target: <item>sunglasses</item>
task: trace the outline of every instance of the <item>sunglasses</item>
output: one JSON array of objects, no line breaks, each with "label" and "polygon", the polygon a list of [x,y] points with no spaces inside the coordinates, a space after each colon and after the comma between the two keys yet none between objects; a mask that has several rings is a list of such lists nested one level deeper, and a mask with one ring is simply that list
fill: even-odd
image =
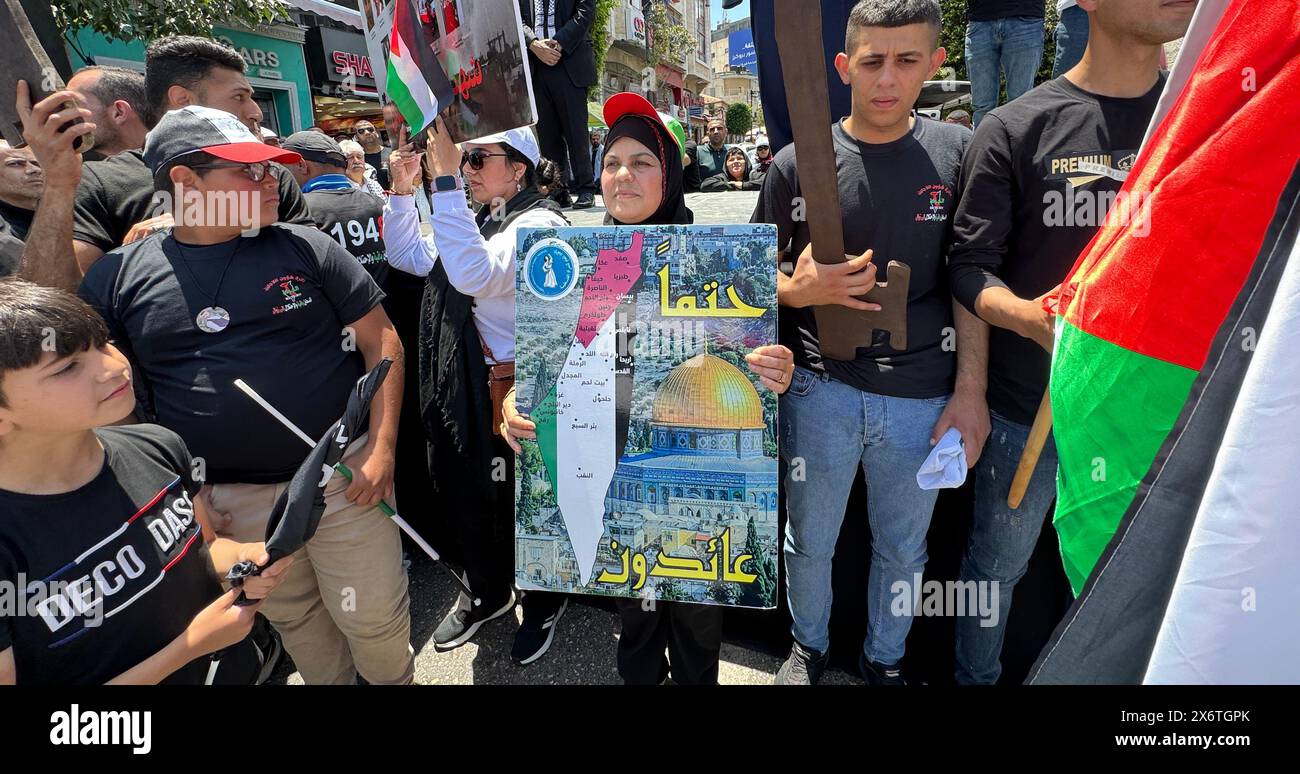
[{"label": "sunglasses", "polygon": [[491,153],[481,149],[477,149],[462,154],[460,166],[463,168],[467,163],[473,170],[478,171],[483,169],[487,158],[496,156],[505,157],[509,155],[505,153]]},{"label": "sunglasses", "polygon": [[269,170],[271,170],[271,165],[266,162],[253,162],[251,163],[215,163],[199,165],[186,165],[193,169],[205,169],[242,168],[249,179],[253,182],[260,182],[264,180]]}]

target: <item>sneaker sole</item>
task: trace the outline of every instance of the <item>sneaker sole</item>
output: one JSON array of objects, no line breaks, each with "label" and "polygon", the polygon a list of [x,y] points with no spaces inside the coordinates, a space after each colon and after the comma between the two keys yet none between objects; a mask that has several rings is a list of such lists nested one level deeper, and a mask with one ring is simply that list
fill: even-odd
[{"label": "sneaker sole", "polygon": [[550,627],[545,641],[537,652],[525,659],[517,662],[521,666],[526,666],[540,659],[548,650],[552,643],[556,629],[563,615],[567,609],[567,598],[562,601],[562,604],[555,615]]},{"label": "sneaker sole", "polygon": [[512,609],[517,602],[512,589],[511,596],[505,605],[491,615],[473,624],[464,632],[456,638],[445,643],[435,643],[435,650],[441,652],[454,649],[466,643],[483,625],[504,615]]}]

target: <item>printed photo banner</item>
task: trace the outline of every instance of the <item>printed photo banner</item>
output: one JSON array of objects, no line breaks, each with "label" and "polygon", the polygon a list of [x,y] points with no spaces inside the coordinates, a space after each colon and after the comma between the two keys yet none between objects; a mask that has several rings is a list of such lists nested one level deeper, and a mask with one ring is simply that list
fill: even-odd
[{"label": "printed photo banner", "polygon": [[[386,102],[393,101],[402,106],[418,105],[426,120],[417,122],[408,117],[415,132],[441,112],[456,143],[537,123],[536,110],[529,66],[522,39],[522,21],[518,3],[459,0],[357,0],[377,87]],[[397,69],[404,83],[388,84],[395,43],[406,43],[393,40],[395,8],[398,3],[408,3],[408,17],[414,26],[410,38],[419,41],[419,49],[409,51],[401,44]],[[417,71],[423,75],[423,83],[415,80]]]},{"label": "printed photo banner", "polygon": [[519,409],[537,423],[537,438],[517,457],[515,569],[521,588],[759,608],[777,605],[777,399],[747,368],[744,355],[776,340],[776,232],[771,225],[521,229],[516,294],[516,392]]}]

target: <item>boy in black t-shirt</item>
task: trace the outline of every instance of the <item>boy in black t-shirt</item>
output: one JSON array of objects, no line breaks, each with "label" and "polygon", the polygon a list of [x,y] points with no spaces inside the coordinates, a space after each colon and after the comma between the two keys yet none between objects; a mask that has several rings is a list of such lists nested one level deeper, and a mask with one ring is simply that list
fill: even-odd
[{"label": "boy in black t-shirt", "polygon": [[1165,83],[1160,68],[1162,43],[1182,37],[1194,10],[1153,0],[1079,1],[1090,18],[1090,38],[1083,60],[1065,74],[990,112],[978,127],[962,168],[962,197],[954,218],[954,240],[949,263],[953,297],[991,326],[979,362],[987,364],[987,395],[994,431],[986,453],[971,472],[975,482],[974,519],[961,570],[961,580],[996,586],[999,610],[994,618],[958,616],[956,631],[956,678],[959,683],[995,683],[1002,672],[999,659],[1014,587],[1026,571],[1047,513],[1055,498],[1056,452],[1049,436],[1018,510],[1007,507],[1007,496],[1038,407],[1047,388],[1054,334],[1053,316],[1045,310],[1041,299],[1062,281],[1109,212],[1130,219],[1138,232],[1150,228],[1144,191],[1116,197],[1133,164]]},{"label": "boy in black t-shirt", "polygon": [[[0,281],[0,585],[0,646],[0,684],[177,683],[201,683],[209,676],[209,653],[227,648],[222,664],[248,664],[246,639],[260,605],[234,607],[237,592],[223,593],[217,576],[244,559],[264,564],[269,560],[261,543],[240,543],[215,537],[191,476],[189,452],[176,434],[155,425],[107,427],[129,416],[134,404],[128,360],[108,342],[108,331],[94,310],[68,293],[12,279]],[[245,583],[249,599],[262,599],[280,584],[293,559],[289,556]]]},{"label": "boy in black t-shirt", "polygon": [[[799,168],[794,145],[783,147],[769,169],[754,218],[777,225],[779,246],[797,259],[792,277],[778,273],[781,341],[794,351],[796,366],[789,389],[780,399],[782,456],[788,466],[785,484],[788,514],[784,547],[787,597],[793,621],[794,648],[775,679],[780,684],[816,683],[826,663],[831,609],[831,566],[850,491],[859,466],[867,478],[872,547],[867,637],[859,654],[860,671],[869,683],[902,684],[900,666],[912,617],[894,612],[901,600],[909,611],[926,563],[926,535],[938,492],[920,489],[915,477],[935,441],[951,427],[961,432],[969,461],[978,458],[988,426],[983,385],[973,381],[967,342],[983,324],[953,305],[947,291],[945,261],[961,157],[971,133],[963,127],[916,117],[911,111],[925,80],[941,67],[946,53],[939,45],[941,11],[936,0],[862,0],[850,14],[844,51],[835,65],[852,92],[852,113],[832,126],[836,170]],[[814,306],[837,304],[857,309],[880,308],[857,299],[875,285],[877,264],[884,266],[894,259],[912,269],[907,302],[907,349],[894,350],[881,331],[873,346],[859,348],[853,361],[832,360],[821,353]],[[853,254],[843,264],[820,264],[812,259],[810,226],[801,216],[800,180],[815,181],[833,174],[838,185],[845,249]]]}]

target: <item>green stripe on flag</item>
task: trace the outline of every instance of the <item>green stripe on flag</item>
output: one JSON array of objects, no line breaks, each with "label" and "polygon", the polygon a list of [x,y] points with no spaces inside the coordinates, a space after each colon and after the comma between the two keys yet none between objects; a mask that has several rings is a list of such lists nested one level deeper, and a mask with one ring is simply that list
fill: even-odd
[{"label": "green stripe on flag", "polygon": [[1127,350],[1085,332],[1061,320],[1051,377],[1053,434],[1058,454],[1058,497],[1054,522],[1059,538],[1063,563],[1074,592],[1077,596],[1114,533],[1186,401],[1197,372]]},{"label": "green stripe on flag", "polygon": [[389,99],[396,105],[408,125],[418,126],[423,118],[421,109],[395,67],[390,61],[387,76],[387,91]]},{"label": "green stripe on flag", "polygon": [[557,456],[556,452],[558,435],[556,393],[556,388],[554,385],[544,399],[532,411],[530,417],[536,426],[537,440],[543,461],[552,487],[552,491],[558,505]]}]

